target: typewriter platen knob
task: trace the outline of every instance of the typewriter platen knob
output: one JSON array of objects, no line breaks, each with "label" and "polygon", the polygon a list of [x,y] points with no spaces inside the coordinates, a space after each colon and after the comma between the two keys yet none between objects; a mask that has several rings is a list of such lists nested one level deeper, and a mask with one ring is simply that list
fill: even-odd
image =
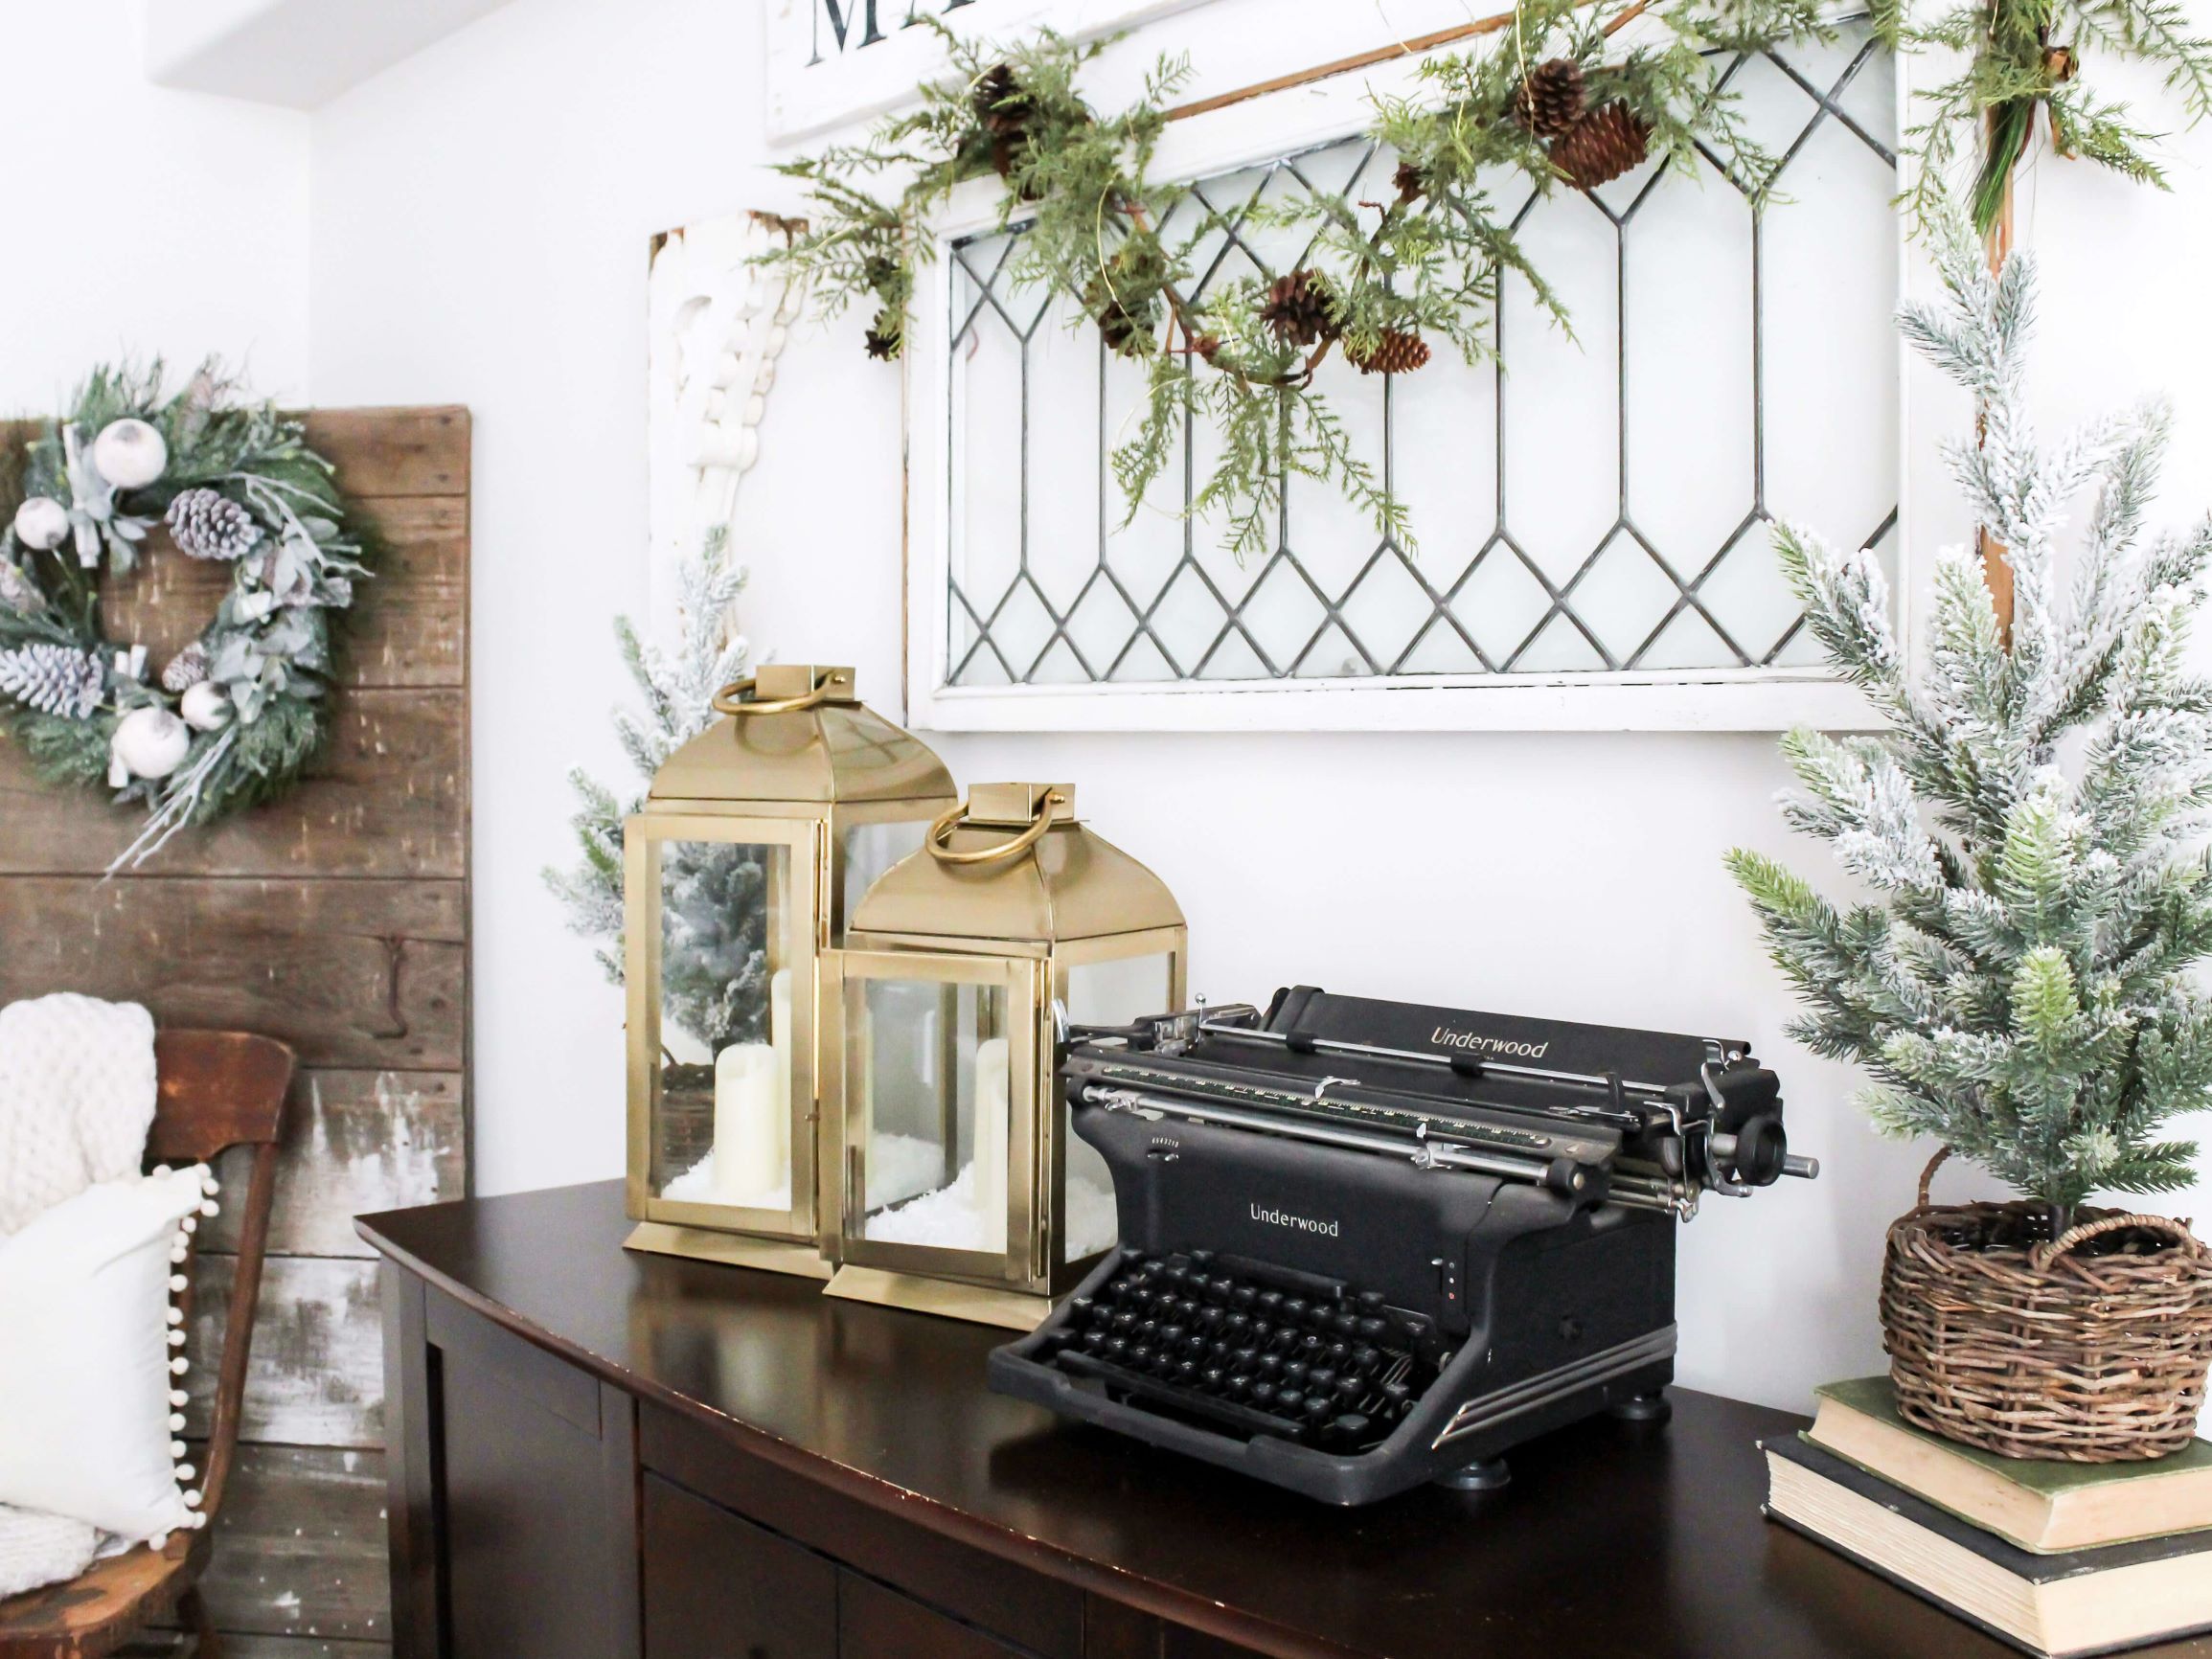
[{"label": "typewriter platen knob", "polygon": [[1747,1119],[1737,1131],[1729,1157],[1738,1180],[1748,1186],[1768,1186],[1783,1174],[1788,1153],[1786,1130],[1780,1117],[1763,1114]]}]

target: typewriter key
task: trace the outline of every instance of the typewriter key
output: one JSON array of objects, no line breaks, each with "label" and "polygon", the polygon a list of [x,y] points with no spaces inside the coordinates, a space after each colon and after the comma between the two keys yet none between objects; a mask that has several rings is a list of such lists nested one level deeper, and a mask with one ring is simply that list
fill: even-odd
[{"label": "typewriter key", "polygon": [[1281,1317],[1287,1321],[1295,1322],[1302,1320],[1308,1312],[1308,1304],[1302,1299],[1293,1297],[1282,1302],[1280,1309]]},{"label": "typewriter key", "polygon": [[1263,1379],[1254,1383],[1249,1390],[1249,1397],[1253,1403],[1265,1407],[1276,1398],[1276,1389],[1272,1383]]},{"label": "typewriter key", "polygon": [[1303,1384],[1310,1375],[1310,1367],[1301,1361],[1294,1360],[1283,1365],[1281,1374],[1285,1380],[1291,1383]]},{"label": "typewriter key", "polygon": [[1304,1395],[1299,1389],[1286,1385],[1275,1394],[1275,1404],[1277,1409],[1286,1414],[1297,1411],[1304,1404]]}]

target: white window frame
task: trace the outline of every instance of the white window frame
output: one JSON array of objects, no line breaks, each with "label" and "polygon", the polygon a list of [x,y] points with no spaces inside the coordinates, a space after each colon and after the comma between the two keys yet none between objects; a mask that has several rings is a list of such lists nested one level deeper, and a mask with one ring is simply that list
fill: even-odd
[{"label": "white window frame", "polygon": [[[995,229],[1003,186],[988,176],[962,184],[923,228],[937,255],[920,266],[904,352],[907,721],[927,731],[1780,731],[1795,725],[1864,730],[1878,723],[1862,693],[1818,667],[1725,669],[970,687],[948,687],[952,546],[948,388],[953,241]],[[1199,180],[1355,136],[1372,124],[1372,95],[1414,91],[1415,59],[1260,96],[1172,125],[1158,146],[1153,172],[1160,178]],[[1908,351],[1900,338],[1895,621],[1909,649],[1915,528]],[[1910,57],[1897,62],[1898,131],[1906,128]],[[1901,235],[1897,292],[1904,297],[1912,261]],[[1911,160],[1900,148],[1901,189]]]}]

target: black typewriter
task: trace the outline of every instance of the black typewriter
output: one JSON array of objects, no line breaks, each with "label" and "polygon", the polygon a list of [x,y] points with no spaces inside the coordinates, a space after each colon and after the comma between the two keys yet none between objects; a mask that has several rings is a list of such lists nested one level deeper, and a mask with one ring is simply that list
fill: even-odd
[{"label": "black typewriter", "polygon": [[1035,1332],[990,1356],[992,1387],[1333,1503],[1364,1504],[1431,1479],[1472,1488],[1502,1484],[1508,1447],[1597,1413],[1658,1420],[1674,1366],[1675,1219],[1690,1217],[1705,1192],[1741,1196],[1784,1175],[1814,1176],[1817,1164],[1788,1152],[1778,1083],[1741,1042],[1478,1013],[1344,996],[1303,987],[1279,991],[1266,1013],[1244,1005],[1070,1031],[1060,1074],[1075,1129],[1111,1168],[1122,1241]]}]

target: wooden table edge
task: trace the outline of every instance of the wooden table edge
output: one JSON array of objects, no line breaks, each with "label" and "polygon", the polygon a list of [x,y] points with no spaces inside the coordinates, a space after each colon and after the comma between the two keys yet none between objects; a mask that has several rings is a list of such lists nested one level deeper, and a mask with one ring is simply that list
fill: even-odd
[{"label": "wooden table edge", "polygon": [[[1043,1573],[1084,1591],[1231,1643],[1263,1643],[1285,1659],[1374,1659],[1369,1650],[1350,1648],[1237,1611],[1175,1586],[1108,1567],[815,1452],[614,1364],[592,1351],[559,1335],[422,1261],[374,1227],[375,1216],[355,1217],[355,1231],[376,1253],[505,1330],[637,1398],[657,1404],[720,1434],[734,1430],[741,1449],[833,1491],[1022,1567]],[[654,1470],[682,1487],[681,1475]]]}]

